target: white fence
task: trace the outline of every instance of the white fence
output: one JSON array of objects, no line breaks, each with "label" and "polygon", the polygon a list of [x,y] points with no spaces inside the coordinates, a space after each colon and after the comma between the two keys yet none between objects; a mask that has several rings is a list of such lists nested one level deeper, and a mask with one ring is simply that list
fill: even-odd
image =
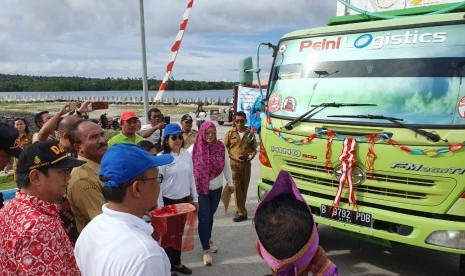
[{"label": "white fence", "polygon": [[[143,104],[143,97],[108,96],[104,97],[85,96],[69,95],[58,96],[54,95],[45,95],[33,96],[12,95],[4,96],[0,96],[0,102],[18,103],[51,102],[65,102],[78,101],[80,102],[88,100],[99,101],[106,101],[113,104]],[[205,105],[228,105],[232,104],[232,99],[219,97],[215,99],[207,98],[202,99],[198,98],[181,99],[175,98],[164,98],[160,104],[165,105],[192,104],[202,103]],[[152,105],[155,104],[155,97],[150,97],[148,102]]]}]

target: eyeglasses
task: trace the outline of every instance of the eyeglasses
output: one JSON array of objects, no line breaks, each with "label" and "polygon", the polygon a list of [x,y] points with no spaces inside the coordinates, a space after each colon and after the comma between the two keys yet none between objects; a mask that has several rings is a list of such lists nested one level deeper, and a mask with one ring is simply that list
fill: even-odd
[{"label": "eyeglasses", "polygon": [[236,119],[235,122],[238,123],[245,123],[246,120],[244,119]]},{"label": "eyeglasses", "polygon": [[176,137],[176,135],[172,135],[170,136],[172,141],[177,141],[178,139],[182,141],[183,139],[183,135],[181,134],[177,135]]},{"label": "eyeglasses", "polygon": [[142,181],[155,180],[155,182],[160,183],[160,185],[163,181],[163,177],[164,178],[162,174],[158,174],[157,177],[151,178],[143,178],[138,180]]},{"label": "eyeglasses", "polygon": [[212,131],[208,132],[205,132],[205,135],[208,136],[216,136],[216,132]]}]

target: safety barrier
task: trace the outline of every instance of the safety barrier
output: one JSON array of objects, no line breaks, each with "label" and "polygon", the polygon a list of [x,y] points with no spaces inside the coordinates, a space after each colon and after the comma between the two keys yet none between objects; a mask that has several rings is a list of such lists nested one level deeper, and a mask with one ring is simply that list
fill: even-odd
[{"label": "safety barrier", "polygon": [[[112,104],[143,104],[143,97],[112,96],[87,96],[65,95],[47,95],[34,96],[14,95],[0,96],[0,102],[16,103],[53,102],[61,102],[80,101],[80,102],[88,100],[99,101],[106,101]],[[232,99],[228,98],[221,98],[219,97],[215,99],[209,98],[202,98],[204,99],[196,98],[183,99],[175,98],[164,98],[161,103],[155,103],[155,97],[149,97],[149,105],[168,105],[191,104],[196,104],[201,103],[204,105],[228,105],[232,104]]]}]

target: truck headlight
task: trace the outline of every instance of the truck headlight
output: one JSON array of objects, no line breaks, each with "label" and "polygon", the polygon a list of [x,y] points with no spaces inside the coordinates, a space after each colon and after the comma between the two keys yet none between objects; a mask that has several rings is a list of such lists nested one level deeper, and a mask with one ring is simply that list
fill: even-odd
[{"label": "truck headlight", "polygon": [[465,249],[465,231],[461,230],[459,231],[436,231],[430,234],[426,240],[426,243],[445,247],[460,249]]}]

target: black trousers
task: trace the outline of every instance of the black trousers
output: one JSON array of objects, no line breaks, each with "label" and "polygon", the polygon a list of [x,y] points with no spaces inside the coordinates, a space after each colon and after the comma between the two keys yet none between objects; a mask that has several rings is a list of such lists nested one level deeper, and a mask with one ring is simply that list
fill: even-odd
[{"label": "black trousers", "polygon": [[[173,266],[177,266],[181,264],[181,251],[177,250],[172,247],[164,248],[164,249],[170,261],[171,266],[171,270],[173,270]],[[172,199],[164,197],[163,196],[163,200],[164,206],[166,206],[179,203],[189,203],[190,201],[190,196],[189,196],[179,199]]]}]

